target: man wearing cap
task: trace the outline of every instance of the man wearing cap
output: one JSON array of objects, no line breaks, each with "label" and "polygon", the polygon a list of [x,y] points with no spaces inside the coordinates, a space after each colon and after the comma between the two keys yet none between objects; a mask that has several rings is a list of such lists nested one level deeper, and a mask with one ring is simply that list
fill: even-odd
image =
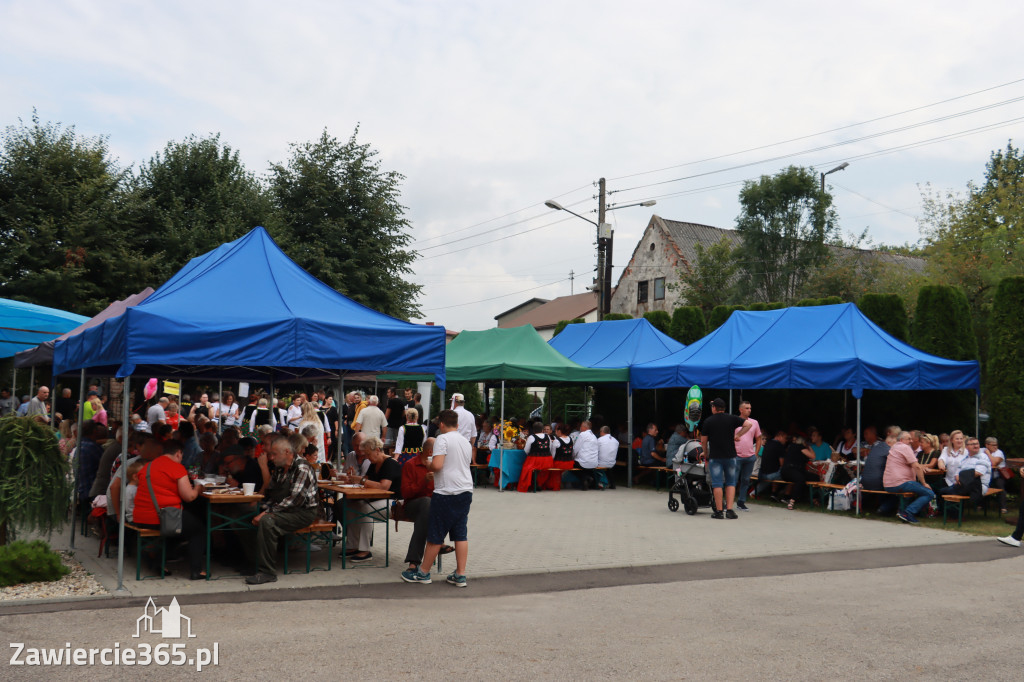
[{"label": "man wearing cap", "polygon": [[465,408],[465,398],[463,394],[455,392],[452,396],[452,408],[458,416],[458,432],[469,441],[472,447],[472,461],[476,461],[476,445],[478,432],[477,432],[475,416]]},{"label": "man wearing cap", "polygon": [[[712,414],[704,420],[701,430],[701,445],[709,457],[708,465],[713,491],[715,507],[711,519],[734,519],[739,518],[733,509],[738,471],[736,444],[753,426],[750,420],[739,416],[726,413],[724,400],[716,398],[711,402]],[[723,487],[725,491],[725,513],[723,517]]]}]

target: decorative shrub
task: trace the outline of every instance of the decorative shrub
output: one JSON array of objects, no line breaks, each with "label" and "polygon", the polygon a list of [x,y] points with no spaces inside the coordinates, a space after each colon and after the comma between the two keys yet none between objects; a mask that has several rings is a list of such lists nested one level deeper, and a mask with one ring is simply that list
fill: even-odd
[{"label": "decorative shrub", "polygon": [[672,320],[669,314],[665,311],[657,310],[644,313],[643,317],[649,321],[654,327],[664,334],[669,335],[671,331]]},{"label": "decorative shrub", "polygon": [[603,320],[607,321],[616,320],[625,320],[634,319],[631,315],[623,313],[609,313],[604,316]]},{"label": "decorative shrub", "polygon": [[715,330],[723,324],[735,310],[746,310],[745,306],[739,305],[734,306],[724,305],[719,305],[712,309],[708,319],[707,329],[708,333]]},{"label": "decorative shrub", "polygon": [[670,337],[688,346],[706,335],[707,329],[703,313],[698,306],[682,306],[676,308],[673,313],[671,322]]},{"label": "decorative shrub", "polygon": [[0,545],[5,544],[8,529],[14,527],[46,533],[63,525],[71,490],[68,461],[60,452],[52,430],[28,417],[8,417],[0,420]]},{"label": "decorative shrub", "polygon": [[892,336],[902,341],[907,341],[909,337],[909,326],[903,299],[897,294],[888,294],[868,293],[861,298],[857,305],[864,315]]},{"label": "decorative shrub", "polygon": [[19,540],[0,547],[0,587],[4,587],[33,582],[46,582],[58,580],[68,573],[69,569],[63,564],[59,555],[50,548],[48,544],[40,540],[29,542]]}]

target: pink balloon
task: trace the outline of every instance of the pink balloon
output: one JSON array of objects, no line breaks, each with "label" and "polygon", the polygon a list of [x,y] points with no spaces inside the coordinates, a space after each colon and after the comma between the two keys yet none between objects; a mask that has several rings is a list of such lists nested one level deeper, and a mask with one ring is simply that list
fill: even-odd
[{"label": "pink balloon", "polygon": [[147,400],[152,399],[155,394],[157,390],[158,380],[155,378],[150,378],[147,383],[144,390],[144,395]]}]

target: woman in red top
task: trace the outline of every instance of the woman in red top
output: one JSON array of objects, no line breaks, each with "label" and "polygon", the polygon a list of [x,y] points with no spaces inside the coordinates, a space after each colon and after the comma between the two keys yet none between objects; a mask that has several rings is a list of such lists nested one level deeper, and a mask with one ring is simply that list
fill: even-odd
[{"label": "woman in red top", "polygon": [[182,539],[188,539],[191,580],[206,579],[204,570],[205,529],[201,518],[184,508],[184,503],[194,501],[203,490],[203,485],[191,483],[186,468],[181,464],[182,454],[182,444],[174,439],[163,442],[164,454],[151,462],[138,474],[138,486],[133,514],[134,524],[146,528],[159,529],[159,518],[150,493],[150,482],[160,508],[171,507],[182,508]]}]

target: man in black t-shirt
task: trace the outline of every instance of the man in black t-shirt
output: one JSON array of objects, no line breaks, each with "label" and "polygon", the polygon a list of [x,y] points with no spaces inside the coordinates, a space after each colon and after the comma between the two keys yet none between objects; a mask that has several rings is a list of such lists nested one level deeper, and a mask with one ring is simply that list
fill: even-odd
[{"label": "man in black t-shirt", "polygon": [[[751,421],[725,412],[725,402],[720,397],[711,401],[712,415],[704,420],[701,430],[701,443],[704,450],[708,455],[708,466],[713,490],[715,510],[712,515],[713,519],[738,519],[733,507],[738,470],[735,442],[754,426]],[[723,494],[723,486],[725,490],[725,516],[722,512]]]},{"label": "man in black t-shirt", "polygon": [[405,419],[404,415],[405,405],[403,401],[398,397],[395,388],[387,388],[387,401],[385,411],[385,417],[387,421],[387,427],[385,440],[385,444],[394,446],[399,428],[405,423]]}]

